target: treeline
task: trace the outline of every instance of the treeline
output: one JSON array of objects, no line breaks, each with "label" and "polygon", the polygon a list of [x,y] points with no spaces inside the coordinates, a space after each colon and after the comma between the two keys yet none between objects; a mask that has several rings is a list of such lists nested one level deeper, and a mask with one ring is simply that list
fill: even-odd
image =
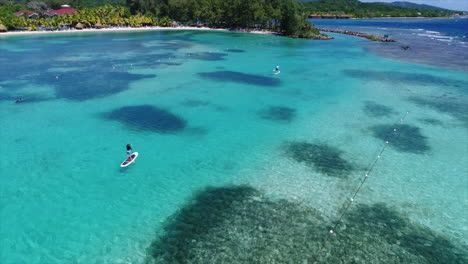
[{"label": "treeline", "polygon": [[309,38],[320,33],[306,20],[307,16],[303,5],[295,0],[125,0],[132,14],[140,13],[154,15],[158,17],[168,17],[180,23],[187,25],[193,25],[201,23],[209,27],[224,28],[265,29],[280,32],[288,36]]},{"label": "treeline", "polygon": [[69,5],[77,9],[88,8],[92,8],[107,5],[118,5],[125,6],[125,0],[0,0],[0,4],[14,4],[19,5],[25,8],[34,9],[33,11],[42,11],[46,8],[57,9],[62,5]]},{"label": "treeline", "polygon": [[[166,25],[168,21],[175,21],[183,25],[202,25],[210,27],[222,28],[264,29],[274,31],[288,36],[308,38],[321,34],[307,21],[307,14],[302,4],[294,0],[127,0],[123,1],[115,0],[94,1],[90,0],[57,0],[33,1],[19,0],[17,1],[6,1],[0,2],[0,14],[8,15],[8,19],[14,21],[8,21],[4,18],[0,20],[11,29],[27,27],[31,29],[38,28],[41,24],[36,22],[31,26],[32,21],[18,21],[10,15],[21,9],[26,8],[36,11],[41,8],[58,8],[64,3],[78,9],[78,15],[60,17],[71,17],[67,21],[74,25],[77,22],[92,26],[94,22],[110,26],[119,25],[137,26],[142,25]],[[96,11],[102,3],[109,3],[113,5],[106,5],[107,9],[119,7],[125,8],[123,12],[118,12],[118,17],[112,12],[112,19],[108,19],[104,16],[99,16],[95,19],[90,19]],[[60,23],[65,19],[53,18]],[[49,21],[49,18],[41,18],[44,22]],[[84,21],[76,21],[82,19]]]},{"label": "treeline", "polygon": [[319,0],[317,1],[304,3],[305,8],[309,13],[318,14],[332,14],[336,15],[347,14],[358,18],[377,17],[383,17],[387,16],[394,17],[419,17],[417,16],[432,17],[449,16],[453,14],[453,11],[447,10],[425,9],[421,9],[401,7],[380,3],[365,3],[355,0]]}]

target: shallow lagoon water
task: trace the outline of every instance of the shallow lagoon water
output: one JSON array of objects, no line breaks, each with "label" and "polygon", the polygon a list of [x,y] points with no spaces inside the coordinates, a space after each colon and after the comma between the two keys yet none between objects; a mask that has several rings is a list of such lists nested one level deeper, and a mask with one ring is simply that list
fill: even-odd
[{"label": "shallow lagoon water", "polygon": [[[2,152],[9,154],[1,160],[2,197],[0,241],[2,263],[147,263],[160,262],[203,263],[215,251],[217,260],[222,261],[235,256],[238,263],[256,260],[264,264],[287,259],[311,261],[344,203],[352,194],[384,143],[386,129],[391,130],[406,113],[402,135],[386,150],[344,221],[343,230],[339,230],[318,261],[324,262],[386,259],[390,262],[436,263],[443,260],[462,263],[468,257],[467,202],[467,83],[466,72],[391,60],[368,53],[366,40],[336,35],[336,41],[310,41],[260,35],[220,32],[161,31],[155,32],[75,34],[69,35],[1,38],[0,103]],[[119,169],[128,142],[141,154],[136,163],[125,169]],[[254,243],[258,245],[252,253],[241,254]],[[272,75],[275,65],[281,66],[281,75]],[[404,223],[394,227],[385,218]],[[26,98],[20,105],[11,102],[19,97]],[[350,250],[363,244],[362,250]]]}]

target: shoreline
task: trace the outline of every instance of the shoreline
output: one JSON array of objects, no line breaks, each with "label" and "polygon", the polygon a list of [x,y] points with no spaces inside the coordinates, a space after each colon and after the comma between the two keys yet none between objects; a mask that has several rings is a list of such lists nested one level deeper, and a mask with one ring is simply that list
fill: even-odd
[{"label": "shoreline", "polygon": [[235,29],[216,28],[202,27],[166,27],[154,26],[152,27],[113,27],[97,29],[98,28],[81,29],[83,30],[73,29],[66,30],[44,31],[12,31],[0,33],[0,38],[4,37],[21,36],[38,35],[55,34],[78,33],[84,33],[107,32],[130,32],[149,31],[172,30],[189,30],[212,31],[235,32],[243,33],[247,33],[269,35],[282,36],[275,32],[265,30],[257,30]]}]

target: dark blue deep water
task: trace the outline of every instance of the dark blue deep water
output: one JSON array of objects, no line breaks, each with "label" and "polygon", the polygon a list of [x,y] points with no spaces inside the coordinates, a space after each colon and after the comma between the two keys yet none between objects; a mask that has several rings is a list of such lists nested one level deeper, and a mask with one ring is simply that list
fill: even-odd
[{"label": "dark blue deep water", "polygon": [[[468,63],[468,18],[464,17],[457,17],[455,18],[393,18],[371,19],[336,20],[324,19],[314,19],[309,21],[319,27],[337,29],[344,29],[374,34],[387,35],[399,42],[390,44],[383,47],[380,45],[370,45],[369,48],[376,53],[394,58],[415,62],[447,67],[466,71]],[[401,52],[401,46],[409,46],[412,48],[406,52]]]}]

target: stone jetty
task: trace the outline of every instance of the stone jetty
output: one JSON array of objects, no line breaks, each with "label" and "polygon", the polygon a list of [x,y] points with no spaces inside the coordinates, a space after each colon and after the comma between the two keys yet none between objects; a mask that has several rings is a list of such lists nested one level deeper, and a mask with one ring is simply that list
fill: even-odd
[{"label": "stone jetty", "polygon": [[343,30],[332,29],[320,28],[316,28],[320,31],[323,32],[327,32],[343,34],[359,37],[368,39],[373,41],[388,42],[396,42],[396,40],[391,39],[385,36],[381,36],[372,34],[362,33],[353,31]]}]

